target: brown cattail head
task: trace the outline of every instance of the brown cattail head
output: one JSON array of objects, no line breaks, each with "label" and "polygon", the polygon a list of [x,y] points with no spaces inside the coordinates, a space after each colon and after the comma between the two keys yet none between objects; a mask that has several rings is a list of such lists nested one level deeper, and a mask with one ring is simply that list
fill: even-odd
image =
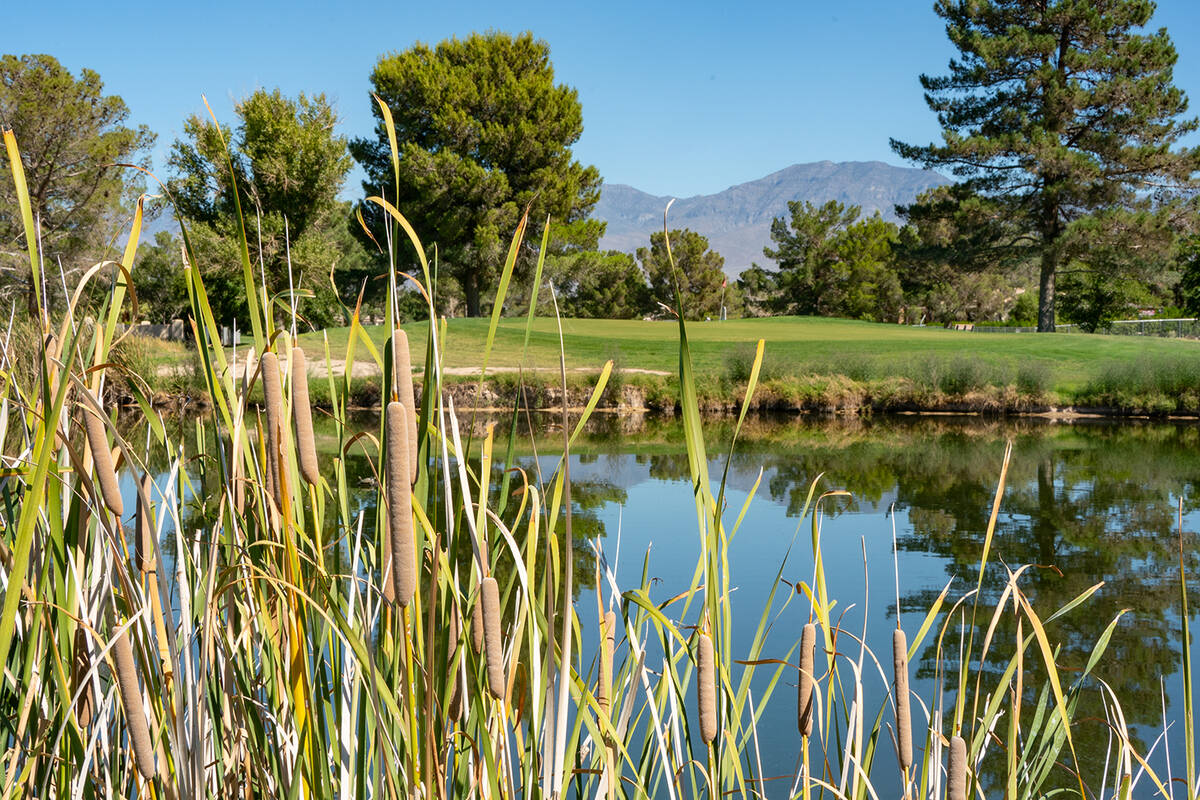
[{"label": "brown cattail head", "polygon": [[280,452],[283,415],[282,387],[277,355],[269,351],[262,355],[261,366],[266,407],[266,462],[269,488],[278,505],[282,505],[282,477],[280,467]]},{"label": "brown cattail head", "polygon": [[909,686],[907,644],[906,637],[902,629],[898,628],[893,633],[894,677],[894,690],[895,694],[897,739],[899,764],[902,770],[911,769],[913,754]]},{"label": "brown cattail head", "polygon": [[816,631],[816,625],[810,622],[805,625],[803,629],[800,647],[800,671],[798,687],[798,715],[797,719],[799,732],[806,737],[812,735],[813,723],[814,678]]},{"label": "brown cattail head", "polygon": [[947,796],[948,800],[967,800],[967,793],[966,789],[967,781],[967,753],[965,740],[960,736],[955,735],[951,738],[948,763],[948,783]]},{"label": "brown cattail head", "polygon": [[146,780],[155,778],[156,772],[152,742],[142,702],[142,697],[137,675],[137,671],[127,628],[121,631],[116,638],[112,647],[121,703],[126,718],[129,737],[138,770]]},{"label": "brown cattail head", "polygon": [[697,659],[697,700],[700,718],[700,727],[701,737],[705,744],[711,744],[717,734],[717,701],[716,668],[712,638],[702,630],[698,632]]},{"label": "brown cattail head", "polygon": [[301,476],[310,486],[316,486],[319,482],[319,470],[316,451],[307,373],[306,356],[302,349],[295,347],[292,351],[292,378],[291,382],[293,414],[297,443],[297,454]]},{"label": "brown cattail head", "polygon": [[150,498],[155,483],[147,472],[142,477],[140,483],[140,491],[137,496],[137,507],[135,521],[135,557],[139,568],[143,573],[155,570],[154,547],[155,530],[152,515],[152,507],[144,498]]},{"label": "brown cattail head", "polygon": [[447,678],[450,685],[450,693],[447,705],[447,716],[450,721],[458,720],[461,716],[463,710],[462,693],[459,676],[459,670],[455,665],[454,654],[459,645],[461,634],[461,623],[458,609],[456,605],[451,607],[449,617],[448,644],[447,659],[452,666]]},{"label": "brown cattail head", "polygon": [[396,602],[405,607],[409,603],[415,591],[416,573],[407,440],[408,432],[405,407],[399,402],[393,401],[388,404],[386,412],[386,480],[392,563]]},{"label": "brown cattail head", "polygon": [[104,423],[99,411],[94,410],[91,403],[86,403],[83,413],[83,418],[89,447],[94,463],[94,469],[104,503],[119,520],[123,515],[123,505],[111,450],[108,445]]},{"label": "brown cattail head", "polygon": [[611,706],[612,678],[613,662],[615,647],[616,614],[612,611],[608,611],[605,615],[602,622],[598,696],[597,700],[603,714],[608,717]]},{"label": "brown cattail head", "polygon": [[415,483],[418,474],[418,437],[414,387],[411,363],[411,352],[405,330],[397,328],[393,335],[393,367],[398,398],[408,413],[408,453],[410,468],[410,480]]},{"label": "brown cattail head", "polygon": [[501,635],[501,612],[498,585],[494,577],[489,576],[482,581],[480,589],[484,634],[484,648],[487,665],[488,687],[494,697],[502,700],[505,695],[504,647]]},{"label": "brown cattail head", "polygon": [[472,648],[477,656],[482,650],[484,639],[484,624],[482,610],[482,597],[478,596],[472,607],[471,634],[471,638]]},{"label": "brown cattail head", "polygon": [[[79,684],[85,681],[90,670],[91,662],[87,647],[87,632],[82,622],[77,624],[73,642],[72,673],[73,686],[78,692]],[[91,686],[87,686],[78,695],[76,706],[76,716],[81,728],[86,729],[92,720],[94,713],[94,695]]]}]

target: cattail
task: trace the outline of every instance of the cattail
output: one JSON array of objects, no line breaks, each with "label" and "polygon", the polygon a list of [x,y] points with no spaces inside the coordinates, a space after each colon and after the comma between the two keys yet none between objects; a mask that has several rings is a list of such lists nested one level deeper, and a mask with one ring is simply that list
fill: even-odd
[{"label": "cattail", "polygon": [[153,748],[146,718],[142,705],[142,700],[133,653],[126,627],[117,636],[112,647],[114,656],[117,679],[122,707],[126,717],[129,736],[134,753],[136,766],[145,779],[153,779],[156,773]]},{"label": "cattail", "polygon": [[98,412],[93,412],[92,408],[86,408],[83,415],[88,444],[93,458],[95,472],[105,504],[119,520],[123,515],[123,505],[117,475],[114,468],[112,453],[108,445],[104,423]]},{"label": "cattail", "polygon": [[897,737],[899,765],[903,771],[911,768],[913,755],[909,687],[907,644],[906,637],[902,629],[898,628],[893,632],[894,677]]},{"label": "cattail", "polygon": [[493,696],[498,699],[503,699],[505,694],[505,671],[503,661],[503,642],[501,636],[501,612],[498,585],[494,577],[489,576],[482,581],[480,590],[484,633],[484,647],[487,665],[488,685]]},{"label": "cattail", "polygon": [[609,716],[611,705],[612,675],[615,641],[616,616],[613,611],[609,611],[604,616],[601,633],[601,648],[598,695],[597,700],[602,712],[605,717]]},{"label": "cattail", "polygon": [[[73,685],[77,688],[80,683],[86,680],[91,667],[87,644],[87,632],[83,623],[76,624],[73,646]],[[92,688],[88,686],[79,694],[76,706],[76,716],[81,728],[86,729],[92,720],[94,713],[94,700]]]},{"label": "cattail", "polygon": [[401,403],[394,401],[388,404],[386,414],[386,480],[393,575],[396,601],[402,606],[407,606],[415,593],[416,576],[408,453],[407,440],[406,409]]},{"label": "cattail", "polygon": [[811,735],[813,727],[814,671],[816,632],[816,625],[810,622],[805,625],[803,629],[800,648],[800,671],[798,689],[798,728],[801,734],[806,737]]},{"label": "cattail", "polygon": [[482,650],[484,637],[484,625],[482,609],[482,598],[480,595],[476,600],[472,607],[471,634],[472,648],[477,656]]},{"label": "cattail", "polygon": [[966,787],[967,759],[966,743],[962,737],[956,735],[951,738],[948,763],[948,800],[966,800],[967,796]]},{"label": "cattail", "polygon": [[297,442],[297,451],[300,473],[303,479],[312,486],[319,484],[319,470],[316,452],[305,355],[303,350],[297,347],[292,349],[292,397],[293,413]]},{"label": "cattail", "polygon": [[461,623],[457,607],[452,607],[450,612],[447,659],[451,662],[452,667],[448,677],[450,684],[450,694],[447,706],[447,715],[450,720],[458,720],[462,714],[462,694],[459,677],[459,670],[453,666],[453,660],[454,652],[458,647],[461,636]]},{"label": "cattail", "polygon": [[154,533],[154,528],[151,516],[151,506],[142,498],[149,497],[155,483],[147,472],[142,477],[140,484],[141,491],[137,495],[135,526],[135,559],[140,569],[144,573],[155,569],[153,545]]},{"label": "cattail", "polygon": [[261,360],[264,394],[266,405],[266,451],[268,484],[277,504],[282,505],[282,476],[279,463],[283,407],[281,379],[276,353],[268,352],[264,353]]},{"label": "cattail", "polygon": [[717,732],[716,674],[713,641],[707,633],[701,631],[698,636],[697,659],[697,699],[699,711],[701,737],[705,744],[709,744],[715,739]]},{"label": "cattail", "polygon": [[393,337],[393,366],[398,398],[408,412],[408,454],[410,469],[410,481],[415,482],[418,475],[418,436],[414,389],[411,362],[411,354],[406,333],[403,329],[396,328]]}]

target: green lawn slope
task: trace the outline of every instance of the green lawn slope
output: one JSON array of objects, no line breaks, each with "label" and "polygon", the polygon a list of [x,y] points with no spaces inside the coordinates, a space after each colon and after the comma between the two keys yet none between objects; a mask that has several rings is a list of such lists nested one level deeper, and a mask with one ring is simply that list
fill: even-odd
[{"label": "green lawn slope", "polygon": [[[691,323],[688,328],[696,370],[711,377],[726,376],[734,380],[748,368],[754,341],[766,340],[765,377],[778,378],[808,374],[841,375],[860,381],[899,377],[952,387],[955,380],[999,384],[1009,382],[1074,395],[1081,392],[1118,389],[1123,382],[1130,391],[1144,390],[1160,384],[1200,379],[1200,341],[1148,337],[1071,334],[983,333],[822,318],[784,317]],[[678,324],[669,321],[563,319],[563,343],[569,369],[597,368],[611,357],[622,370],[675,371],[678,357]],[[456,371],[478,370],[489,324],[487,319],[448,319],[443,363]],[[525,319],[502,319],[499,325],[488,372],[514,370],[521,365]],[[525,364],[526,369],[553,370],[558,365],[559,337],[555,319],[535,319]],[[333,359],[344,355],[349,329],[342,328],[304,335],[303,344],[320,349],[321,337],[328,336]],[[425,350],[425,323],[406,324],[415,353]],[[379,346],[387,334],[380,326],[366,329]]]}]

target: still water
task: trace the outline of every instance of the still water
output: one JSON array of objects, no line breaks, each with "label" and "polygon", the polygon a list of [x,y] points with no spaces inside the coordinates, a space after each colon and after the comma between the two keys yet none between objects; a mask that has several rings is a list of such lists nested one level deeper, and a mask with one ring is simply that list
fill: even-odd
[{"label": "still water", "polygon": [[[1095,676],[1114,686],[1144,754],[1168,723],[1174,775],[1183,774],[1179,503],[1183,504],[1183,560],[1199,587],[1197,485],[1200,480],[1200,428],[1193,424],[1028,420],[1000,422],[967,418],[900,417],[863,420],[755,419],[748,421],[728,466],[728,525],[762,477],[729,552],[735,619],[735,659],[748,647],[778,574],[784,582],[780,596],[812,575],[811,526],[798,518],[812,482],[852,494],[825,502],[821,548],[843,628],[866,636],[886,666],[897,612],[892,526],[898,547],[900,621],[911,640],[934,599],[950,581],[951,602],[975,587],[983,540],[1007,441],[1014,447],[980,604],[984,625],[1011,569],[1030,564],[1019,585],[1043,618],[1098,582],[1104,584],[1086,603],[1049,626],[1050,640],[1063,643],[1057,662],[1068,685],[1111,620],[1125,610]],[[660,603],[690,585],[700,549],[682,429],[676,420],[597,417],[572,451],[572,476],[581,610],[585,633],[595,636],[591,544],[602,547],[622,590],[639,586],[645,562],[653,579],[650,598]],[[789,673],[759,725],[762,774],[782,777],[768,796],[786,795],[801,743],[795,724],[794,673]],[[1085,772],[1098,779],[1108,741],[1098,687],[1081,694],[1076,749]],[[786,659],[807,618],[809,604],[799,596],[776,618],[764,657]],[[559,439],[546,438],[521,446],[519,460],[530,475],[554,470]],[[705,424],[711,475],[719,479],[725,464],[733,423],[716,419]],[[926,645],[913,664],[913,689],[929,704],[935,693],[933,648]],[[983,665],[994,683],[1007,664],[1016,627],[1006,620],[997,631],[996,657]],[[866,712],[868,726],[884,699],[884,680],[868,677]],[[947,707],[953,704],[958,628],[949,639]],[[1028,651],[1026,686],[1043,685],[1036,649]],[[1161,742],[1150,760],[1157,770],[1167,765]],[[370,475],[366,461],[350,467],[352,476]],[[884,732],[879,749],[890,750],[890,735]],[[1137,794],[1149,796],[1152,786],[1144,780]],[[366,485],[359,500],[366,504],[373,491]],[[1073,786],[1066,773],[1052,783]],[[1199,593],[1189,600],[1191,609],[1200,607]],[[917,703],[913,719],[926,721]]]}]

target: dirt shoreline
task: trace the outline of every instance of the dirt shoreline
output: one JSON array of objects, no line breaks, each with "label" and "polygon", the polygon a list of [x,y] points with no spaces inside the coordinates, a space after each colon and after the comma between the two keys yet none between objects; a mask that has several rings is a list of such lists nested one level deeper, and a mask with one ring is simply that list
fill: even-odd
[{"label": "dirt shoreline", "polygon": [[[750,412],[765,414],[790,414],[807,417],[842,417],[884,415],[905,416],[976,416],[986,418],[1036,418],[1065,422],[1092,419],[1116,419],[1170,421],[1200,421],[1200,409],[1166,411],[1142,408],[1089,405],[1057,405],[1013,397],[1009,403],[999,402],[993,397],[969,397],[924,404],[907,400],[900,402],[880,402],[868,397],[859,402],[823,403],[818,401],[798,403],[760,394],[751,403]],[[679,410],[673,393],[652,395],[639,386],[625,385],[603,394],[593,411],[604,414],[674,416]],[[444,391],[458,412],[512,413],[515,401],[514,388],[487,380],[481,389],[477,382],[454,382],[445,384]],[[161,413],[203,413],[213,407],[206,393],[175,393],[158,391],[150,399],[151,406]],[[525,387],[521,410],[541,412],[562,412],[562,387],[543,385]],[[736,415],[741,410],[744,388],[730,398],[700,400],[700,413],[712,416]],[[567,387],[568,412],[579,413],[585,409],[592,393],[588,388]],[[373,397],[359,397],[359,402],[348,403],[346,409],[356,411],[378,411],[382,406],[376,386]],[[136,399],[127,393],[115,390],[108,402],[130,411],[141,409]],[[329,402],[315,401],[313,408],[330,409]],[[421,390],[419,380],[416,387],[418,398]]]}]

